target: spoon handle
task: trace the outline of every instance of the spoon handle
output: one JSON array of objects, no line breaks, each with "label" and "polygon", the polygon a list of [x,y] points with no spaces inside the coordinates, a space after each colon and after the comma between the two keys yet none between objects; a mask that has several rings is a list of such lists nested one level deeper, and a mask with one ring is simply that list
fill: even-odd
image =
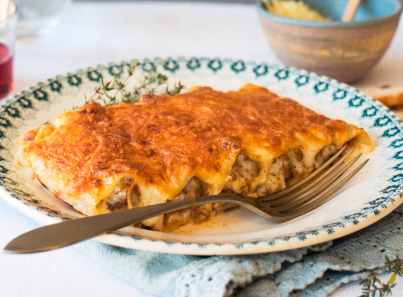
[{"label": "spoon handle", "polygon": [[349,0],[344,11],[343,15],[341,20],[344,22],[349,22],[353,20],[356,13],[361,2],[361,0]]}]

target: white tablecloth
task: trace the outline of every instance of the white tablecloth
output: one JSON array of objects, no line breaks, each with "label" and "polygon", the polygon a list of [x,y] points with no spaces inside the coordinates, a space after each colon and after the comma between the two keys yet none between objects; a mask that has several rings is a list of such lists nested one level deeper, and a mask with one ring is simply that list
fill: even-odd
[{"label": "white tablecloth", "polygon": [[[144,57],[189,56],[225,57],[279,63],[269,46],[260,25],[254,5],[198,3],[122,2],[102,2],[100,3],[75,3],[67,9],[59,25],[47,35],[33,41],[27,41],[20,43],[17,49],[15,61],[15,92],[20,91],[40,81],[59,74],[97,64]],[[92,260],[70,247],[60,250],[46,253],[30,255],[7,255],[0,252],[0,296],[39,296],[43,297],[52,296],[150,296],[115,277]],[[403,83],[403,24],[401,24],[392,45],[380,63],[358,86],[388,83]],[[0,210],[0,248],[4,247],[14,237],[39,226],[39,224],[21,214],[13,208],[3,204]],[[331,296],[335,297],[360,295],[360,287],[357,283],[344,286]],[[400,278],[393,292],[394,297],[403,297],[403,279]]]}]

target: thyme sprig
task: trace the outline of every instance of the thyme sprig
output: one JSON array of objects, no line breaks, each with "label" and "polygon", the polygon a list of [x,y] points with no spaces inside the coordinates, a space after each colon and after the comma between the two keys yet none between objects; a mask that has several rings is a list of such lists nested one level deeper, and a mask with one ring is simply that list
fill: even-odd
[{"label": "thyme sprig", "polygon": [[106,81],[102,75],[101,78],[101,84],[95,87],[93,95],[87,99],[85,94],[85,104],[92,102],[100,103],[106,106],[117,104],[121,102],[132,103],[137,102],[143,94],[147,94],[151,95],[158,94],[174,95],[180,92],[184,87],[181,81],[175,82],[172,87],[168,83],[168,77],[164,74],[159,72],[155,66],[147,73],[143,75],[141,79],[138,80],[136,85],[131,89],[128,88],[129,79],[133,77],[137,68],[142,65],[138,60],[132,65],[128,66],[125,77],[117,73],[112,80]]},{"label": "thyme sprig", "polygon": [[[397,276],[403,277],[403,261],[397,254],[396,259],[390,260],[386,255],[385,259],[385,263],[382,267],[377,267],[369,271],[368,278],[361,281],[362,289],[363,294],[359,297],[373,297],[377,296],[382,297],[392,295],[392,288],[396,285],[395,281]],[[392,274],[387,283],[382,283],[378,276],[379,274],[385,272],[392,273]]]}]

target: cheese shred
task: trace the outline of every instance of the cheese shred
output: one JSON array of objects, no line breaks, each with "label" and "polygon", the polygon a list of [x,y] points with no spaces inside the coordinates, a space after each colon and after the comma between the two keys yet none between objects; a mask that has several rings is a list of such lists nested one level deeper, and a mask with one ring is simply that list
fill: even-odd
[{"label": "cheese shred", "polygon": [[285,17],[290,18],[311,21],[331,21],[331,19],[323,16],[317,11],[312,9],[306,4],[304,2],[287,0],[288,1],[280,0],[265,0],[264,2],[266,5],[268,12]]}]

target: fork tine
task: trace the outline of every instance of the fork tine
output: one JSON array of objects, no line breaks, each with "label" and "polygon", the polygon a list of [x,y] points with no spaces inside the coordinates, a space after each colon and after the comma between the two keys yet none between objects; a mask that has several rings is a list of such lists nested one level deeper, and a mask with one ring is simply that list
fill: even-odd
[{"label": "fork tine", "polygon": [[357,160],[359,156],[357,156],[343,167],[330,177],[329,176],[329,181],[326,182],[320,185],[312,191],[307,195],[302,195],[306,197],[301,197],[301,199],[296,199],[295,202],[288,203],[288,205],[282,205],[282,207],[276,209],[280,211],[285,211],[302,206],[309,204],[311,201],[315,201],[316,197],[317,196],[327,192],[334,183],[338,181],[341,176],[349,169],[351,168],[354,163],[356,163]]},{"label": "fork tine", "polygon": [[355,164],[362,154],[359,154],[347,163],[345,164],[340,164],[333,170],[329,170],[313,181],[309,186],[299,191],[303,194],[298,193],[298,195],[294,194],[289,197],[285,197],[281,199],[276,200],[273,204],[270,204],[271,207],[280,207],[280,211],[283,208],[289,209],[288,208],[302,204],[309,200],[314,196],[321,192],[330,185],[334,182],[343,174]]},{"label": "fork tine", "polygon": [[[308,183],[321,172],[325,169],[336,159],[344,152],[347,146],[343,146],[338,152],[316,170],[306,177],[292,186],[283,190],[269,195],[261,198],[260,199],[261,202],[267,202],[274,201],[292,192],[293,197],[300,195],[304,192],[308,190],[316,184],[313,182],[306,187],[301,187]],[[319,178],[323,178],[331,172],[330,169],[340,164],[352,154],[355,148],[353,148],[343,156]]]},{"label": "fork tine", "polygon": [[320,205],[326,202],[327,201],[326,199],[333,195],[336,192],[350,180],[359,170],[366,165],[369,160],[367,159],[359,165],[349,174],[336,184],[331,187],[328,188],[320,194],[313,199],[304,204],[288,210],[288,211],[293,212],[297,211],[299,212],[304,209],[309,208],[308,209],[316,205]]},{"label": "fork tine", "polygon": [[339,182],[331,187],[330,187],[323,192],[307,203],[288,210],[279,212],[275,211],[271,213],[275,222],[282,222],[290,220],[296,218],[305,214],[317,208],[327,202],[334,197],[333,194],[335,193],[343,186],[360,170],[366,165],[369,160],[369,158],[363,162],[355,169],[351,173],[345,177]]}]

